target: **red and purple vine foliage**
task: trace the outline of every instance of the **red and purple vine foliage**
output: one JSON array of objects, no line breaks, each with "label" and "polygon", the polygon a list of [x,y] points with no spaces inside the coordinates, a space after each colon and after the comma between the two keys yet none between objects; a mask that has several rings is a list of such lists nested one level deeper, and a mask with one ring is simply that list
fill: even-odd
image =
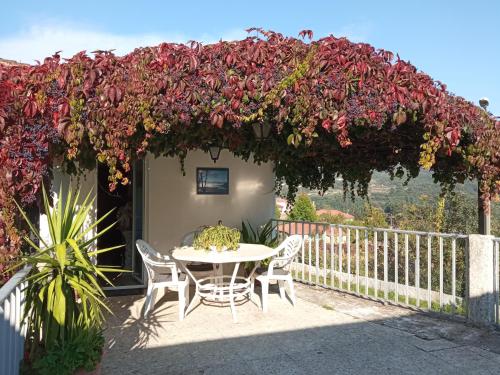
[{"label": "red and purple vine foliage", "polygon": [[[96,161],[109,167],[111,191],[118,183],[127,184],[131,163],[149,152],[155,155],[178,156],[182,161],[189,150],[206,148],[215,141],[243,159],[274,163],[278,187],[286,181],[290,200],[300,185],[322,191],[332,187],[341,176],[345,190],[365,195],[373,170],[384,170],[394,175],[416,176],[421,167],[431,169],[437,182],[448,188],[466,179],[480,178],[482,197],[487,200],[497,197],[500,191],[500,125],[488,113],[462,98],[449,93],[445,86],[389,52],[368,45],[330,36],[313,41],[311,30],[302,31],[299,39],[260,29],[249,29],[250,36],[243,40],[205,45],[195,42],[187,44],[164,43],[155,47],[139,48],[121,58],[108,51],[94,51],[92,57],[82,52],[65,61],[56,54],[37,65],[0,66],[0,257],[5,261],[15,256],[21,245],[21,230],[13,199],[26,207],[37,204],[42,183],[50,181],[51,170],[56,164],[69,173],[77,173],[95,166]],[[267,121],[272,127],[270,139],[260,143],[253,134],[252,125]]]}]

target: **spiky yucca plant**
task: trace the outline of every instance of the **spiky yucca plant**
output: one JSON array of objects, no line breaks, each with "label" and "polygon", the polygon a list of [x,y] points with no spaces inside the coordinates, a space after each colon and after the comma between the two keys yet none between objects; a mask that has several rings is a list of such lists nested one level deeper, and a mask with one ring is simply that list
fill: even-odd
[{"label": "spiky yucca plant", "polygon": [[[277,246],[278,242],[277,224],[273,224],[273,220],[269,220],[266,224],[260,227],[261,228],[254,229],[248,220],[246,225],[242,220],[241,240],[243,243],[258,244],[267,245],[265,246],[273,247]],[[248,272],[254,268],[255,262],[245,262],[245,269]],[[268,258],[261,261],[259,265],[266,268],[272,258]]]},{"label": "spiky yucca plant", "polygon": [[274,247],[278,244],[277,230],[276,232],[277,224],[273,224],[273,220],[269,220],[266,224],[260,227],[261,228],[254,229],[251,224],[247,220],[247,225],[243,220],[242,222],[241,239],[243,243],[260,244],[265,245],[270,247]]},{"label": "spiky yucca plant", "polygon": [[25,317],[35,345],[38,343],[49,349],[52,344],[61,344],[82,330],[100,327],[103,321],[103,312],[109,309],[104,301],[105,295],[98,281],[98,276],[109,282],[104,272],[118,272],[117,268],[96,266],[91,259],[98,254],[116,249],[122,246],[96,250],[94,246],[97,239],[115,224],[109,226],[103,230],[92,235],[98,224],[109,215],[111,211],[92,223],[86,223],[94,201],[90,193],[80,203],[80,193],[73,194],[71,189],[63,200],[61,187],[57,203],[52,208],[46,190],[43,188],[43,202],[48,223],[49,241],[43,238],[22,209],[18,206],[23,216],[40,245],[38,245],[28,237],[24,238],[33,249],[33,253],[22,257],[21,265],[28,265],[32,267],[27,279]]}]

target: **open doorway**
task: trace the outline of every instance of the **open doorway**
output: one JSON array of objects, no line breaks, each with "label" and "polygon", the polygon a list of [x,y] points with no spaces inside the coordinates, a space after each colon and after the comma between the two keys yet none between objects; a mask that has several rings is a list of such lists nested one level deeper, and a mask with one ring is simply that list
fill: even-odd
[{"label": "open doorway", "polygon": [[97,260],[99,265],[106,266],[117,266],[130,272],[111,273],[107,274],[113,284],[113,288],[106,284],[105,289],[120,290],[144,289],[143,266],[140,255],[135,246],[136,239],[142,238],[143,232],[143,161],[137,161],[133,166],[131,173],[131,183],[125,186],[120,184],[113,192],[108,191],[109,173],[107,167],[103,165],[98,165],[97,177],[98,183],[97,206],[98,218],[112,210],[114,211],[98,225],[99,232],[115,222],[117,223],[98,239],[98,247],[102,249],[124,244],[122,248],[99,254]]}]

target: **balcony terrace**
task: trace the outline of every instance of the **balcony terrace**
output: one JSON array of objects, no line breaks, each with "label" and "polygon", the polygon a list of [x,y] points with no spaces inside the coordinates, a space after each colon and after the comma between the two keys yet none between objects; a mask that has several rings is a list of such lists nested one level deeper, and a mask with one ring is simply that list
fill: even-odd
[{"label": "balcony terrace", "polygon": [[115,315],[107,318],[106,347],[102,365],[102,374],[305,374],[350,374],[381,373],[424,374],[431,373],[454,374],[458,373],[497,374],[500,367],[500,334],[492,330],[480,329],[453,320],[434,317],[428,314],[396,306],[383,304],[332,290],[296,283],[298,302],[295,307],[280,299],[277,289],[270,296],[268,314],[261,313],[259,299],[238,306],[238,323],[233,323],[229,307],[198,306],[180,323],[177,318],[176,293],[168,293],[158,300],[153,313],[145,320],[140,315],[144,296],[111,297],[110,302]]}]

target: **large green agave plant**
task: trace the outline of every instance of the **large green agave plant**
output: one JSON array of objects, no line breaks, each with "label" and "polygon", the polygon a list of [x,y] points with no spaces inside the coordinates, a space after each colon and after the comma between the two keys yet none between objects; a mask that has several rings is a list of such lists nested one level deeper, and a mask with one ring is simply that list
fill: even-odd
[{"label": "large green agave plant", "polygon": [[241,237],[243,243],[260,244],[265,245],[271,247],[275,247],[278,243],[277,230],[277,224],[274,224],[272,220],[269,220],[266,224],[259,228],[255,229],[251,225],[247,220],[247,225],[243,220],[242,223]]},{"label": "large green agave plant", "polygon": [[[254,229],[248,220],[246,225],[244,221],[242,221],[241,239],[242,243],[258,244],[267,245],[265,246],[273,247],[277,246],[278,242],[277,225],[273,223],[273,220],[269,220],[267,223],[259,228]],[[256,262],[246,262],[245,269],[249,272],[254,266]],[[261,267],[267,267],[271,259],[272,258],[267,258],[260,262]]]},{"label": "large green agave plant", "polygon": [[[87,221],[95,199],[89,194],[80,202],[80,191],[75,194],[70,190],[64,200],[60,198],[52,208],[48,195],[43,188],[43,201],[48,224],[49,240],[43,238],[22,209],[18,206],[36,240],[25,237],[26,242],[33,248],[33,253],[22,257],[22,261],[18,266],[32,266],[27,278],[25,318],[33,340],[48,348],[53,344],[64,342],[85,329],[101,327],[104,317],[104,312],[110,310],[104,301],[105,295],[98,281],[99,277],[111,284],[104,273],[122,271],[112,267],[97,266],[93,260],[97,254],[113,250],[123,246],[118,246],[97,250],[95,245],[97,239],[112,227],[114,223],[97,233],[97,227],[112,211],[92,223]],[[58,196],[62,198],[62,187]]]}]

